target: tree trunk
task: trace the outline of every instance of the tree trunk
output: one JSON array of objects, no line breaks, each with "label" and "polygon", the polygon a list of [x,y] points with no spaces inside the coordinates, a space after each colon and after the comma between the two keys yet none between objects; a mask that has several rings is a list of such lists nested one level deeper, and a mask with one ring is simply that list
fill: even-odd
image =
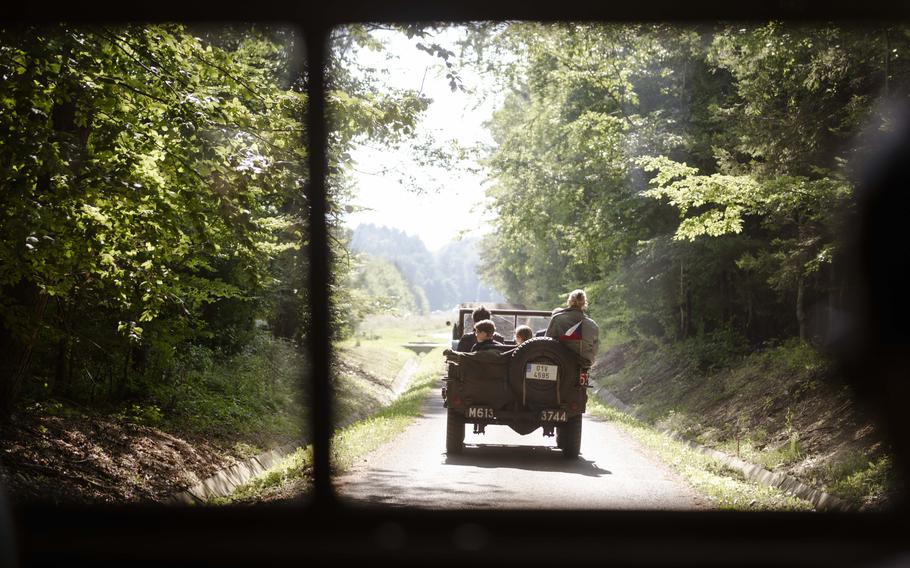
[{"label": "tree trunk", "polygon": [[690,311],[687,305],[687,300],[685,274],[685,265],[683,261],[680,261],[679,296],[678,295],[679,313],[679,339],[686,339],[689,335],[690,322],[689,319]]},{"label": "tree trunk", "polygon": [[751,332],[752,334],[753,312],[753,295],[750,284],[750,287],[746,289],[747,300],[746,311],[746,321],[745,326],[747,337],[752,338]]},{"label": "tree trunk", "polygon": [[7,420],[11,415],[19,397],[24,380],[30,368],[33,350],[37,343],[48,299],[46,295],[38,292],[32,319],[33,325],[31,332],[26,340],[19,350],[15,365],[2,378],[2,389],[0,401],[0,419]]},{"label": "tree trunk", "polygon": [[829,265],[829,280],[828,301],[826,327],[826,338],[833,338],[836,331],[835,327],[837,319],[837,314],[840,307],[838,303],[838,296],[837,273],[834,262]]},{"label": "tree trunk", "polygon": [[801,272],[797,278],[796,314],[800,339],[804,342],[808,340],[808,320],[804,304],[805,286],[805,280],[804,276]]},{"label": "tree trunk", "polygon": [[73,362],[74,358],[73,337],[68,331],[65,336],[58,341],[55,369],[55,379],[53,387],[53,392],[55,396],[69,398],[73,398]]},{"label": "tree trunk", "polygon": [[116,391],[115,396],[117,401],[124,400],[129,378],[129,372],[132,361],[133,347],[130,339],[128,337],[121,379]]}]

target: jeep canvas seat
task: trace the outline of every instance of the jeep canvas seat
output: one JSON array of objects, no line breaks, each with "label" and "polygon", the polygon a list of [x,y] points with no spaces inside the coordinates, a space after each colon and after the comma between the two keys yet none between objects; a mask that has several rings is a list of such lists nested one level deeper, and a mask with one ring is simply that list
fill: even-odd
[{"label": "jeep canvas seat", "polygon": [[514,395],[510,392],[508,384],[508,365],[511,357],[507,352],[511,350],[488,349],[484,351],[469,353],[462,353],[454,352],[447,362],[448,374],[449,378],[458,378],[461,382],[461,390],[464,403],[468,406],[485,406],[497,409],[504,409],[512,406],[515,400]]}]

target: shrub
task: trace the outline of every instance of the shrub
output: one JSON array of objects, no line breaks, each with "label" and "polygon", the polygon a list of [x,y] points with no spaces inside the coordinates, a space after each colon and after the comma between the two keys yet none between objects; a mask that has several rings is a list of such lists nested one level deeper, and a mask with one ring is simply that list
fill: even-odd
[{"label": "shrub", "polygon": [[258,440],[264,437],[292,438],[300,435],[300,417],[302,413],[300,381],[303,374],[303,361],[292,342],[272,337],[268,332],[260,331],[252,341],[234,356],[226,356],[210,348],[196,345],[184,350],[185,356],[174,360],[171,366],[162,373],[167,379],[156,382],[149,398],[164,402],[169,424],[182,429],[229,439],[250,436]]},{"label": "shrub", "polygon": [[859,501],[880,496],[888,491],[893,483],[892,463],[888,455],[873,461],[866,458],[839,463],[834,466],[831,473],[835,480],[830,486],[830,491],[834,494],[853,501]]}]

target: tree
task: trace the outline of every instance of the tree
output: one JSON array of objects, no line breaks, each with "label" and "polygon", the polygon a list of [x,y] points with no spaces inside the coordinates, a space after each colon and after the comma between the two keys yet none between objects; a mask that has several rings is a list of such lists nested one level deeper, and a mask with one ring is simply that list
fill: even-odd
[{"label": "tree", "polygon": [[512,24],[490,29],[478,42],[510,53],[505,101],[490,125],[496,141],[487,163],[495,183],[490,190],[498,215],[496,244],[486,247],[484,264],[511,300],[548,303],[581,284],[592,290],[592,309],[634,334],[644,333],[682,339],[717,329],[744,334],[755,342],[797,334],[804,339],[823,334],[824,314],[844,292],[837,259],[844,212],[852,208],[853,174],[870,143],[858,133],[889,128],[887,107],[878,103],[884,95],[906,98],[908,92],[907,31],[893,26],[850,28],[828,25],[800,26],[772,23],[757,26],[569,25]]},{"label": "tree", "polygon": [[[56,377],[55,387],[70,392],[74,379],[104,377],[111,400],[145,392],[145,383],[167,374],[174,353],[200,344],[228,355],[247,344],[256,318],[269,318],[278,334],[298,338],[306,326],[303,300],[306,263],[300,244],[306,233],[306,204],[301,192],[307,182],[304,119],[306,106],[305,77],[296,55],[301,41],[291,30],[273,26],[193,27],[174,25],[73,27],[61,26],[4,28],[0,42],[0,132],[0,265],[0,348],[3,416],[8,416],[32,374]],[[330,212],[337,220],[345,188],[338,172],[353,141],[362,136],[393,140],[407,135],[427,102],[414,93],[377,93],[367,80],[346,76],[342,52],[335,65],[329,103],[336,121],[331,152]]]}]

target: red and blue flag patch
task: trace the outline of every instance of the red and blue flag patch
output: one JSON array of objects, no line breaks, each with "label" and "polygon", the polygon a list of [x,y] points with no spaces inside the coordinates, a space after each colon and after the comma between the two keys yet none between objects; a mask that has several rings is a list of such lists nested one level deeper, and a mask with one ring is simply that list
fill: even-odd
[{"label": "red and blue flag patch", "polygon": [[570,328],[562,335],[560,337],[561,340],[576,340],[578,341],[582,340],[582,332],[581,327],[582,321],[580,321]]}]

